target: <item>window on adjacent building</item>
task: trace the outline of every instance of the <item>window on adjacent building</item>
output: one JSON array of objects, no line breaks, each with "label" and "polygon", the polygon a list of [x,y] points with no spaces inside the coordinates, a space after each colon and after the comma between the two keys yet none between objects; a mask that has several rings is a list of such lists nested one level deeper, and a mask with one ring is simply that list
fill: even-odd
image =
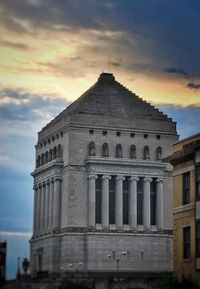
[{"label": "window on adjacent building", "polygon": [[199,257],[200,257],[200,219],[198,222],[197,220],[196,227],[196,256]]},{"label": "window on adjacent building", "polygon": [[183,174],[183,191],[182,194],[183,192],[182,196],[183,200],[183,205],[188,204],[190,201],[190,172],[186,172],[188,173]]},{"label": "window on adjacent building", "polygon": [[200,198],[200,165],[196,167],[196,195],[199,200]]},{"label": "window on adjacent building", "polygon": [[183,258],[186,259],[190,258],[190,245],[191,247],[190,240],[190,227],[188,226],[189,227],[184,227],[183,230]]},{"label": "window on adjacent building", "polygon": [[96,208],[95,212],[97,213],[95,215],[96,219],[96,223],[99,224],[101,223],[101,209],[102,197],[101,199],[102,193],[102,188],[101,184],[102,184],[101,180],[101,176],[98,176],[98,179],[96,181],[96,200],[95,204]]},{"label": "window on adjacent building", "polygon": [[115,180],[112,176],[112,178],[109,182],[109,224],[115,224]]},{"label": "window on adjacent building", "polygon": [[123,224],[129,224],[129,191],[128,186],[129,188],[129,183],[127,178],[125,178],[125,180],[123,182]]}]

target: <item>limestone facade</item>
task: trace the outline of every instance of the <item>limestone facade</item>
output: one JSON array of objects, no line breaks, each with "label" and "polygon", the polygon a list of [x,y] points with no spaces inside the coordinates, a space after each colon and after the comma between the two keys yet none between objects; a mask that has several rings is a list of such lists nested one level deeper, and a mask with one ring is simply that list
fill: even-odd
[{"label": "limestone facade", "polygon": [[148,271],[158,272],[172,271],[172,174],[171,165],[162,161],[162,158],[172,153],[172,143],[177,140],[176,125],[165,115],[118,83],[111,74],[102,73],[96,84],[40,131],[36,148],[36,168],[32,174],[34,178],[34,225],[33,236],[31,240],[31,264],[33,273],[40,271],[57,272],[75,270],[83,270],[87,272],[120,271]]}]

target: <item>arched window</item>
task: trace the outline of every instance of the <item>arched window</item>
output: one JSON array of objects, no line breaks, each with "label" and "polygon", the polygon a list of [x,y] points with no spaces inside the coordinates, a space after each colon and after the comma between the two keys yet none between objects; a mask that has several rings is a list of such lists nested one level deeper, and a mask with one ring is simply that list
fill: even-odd
[{"label": "arched window", "polygon": [[49,162],[48,161],[48,151],[46,151],[45,154],[45,163]]},{"label": "arched window", "polygon": [[41,165],[45,164],[44,163],[44,153],[42,153],[41,158]]},{"label": "arched window", "polygon": [[118,158],[122,157],[122,145],[121,144],[117,144],[116,149],[116,157],[120,157]]},{"label": "arched window", "polygon": [[62,158],[62,149],[61,145],[58,145],[57,153],[59,158]]},{"label": "arched window", "polygon": [[38,156],[37,159],[36,163],[36,167],[39,167],[40,165],[40,156]]},{"label": "arched window", "polygon": [[149,148],[150,147],[146,146],[144,148],[144,158],[145,160],[150,159],[150,155]]},{"label": "arched window", "polygon": [[159,145],[159,147],[157,147],[156,152],[156,158],[157,160],[161,160],[162,158],[162,149]]},{"label": "arched window", "polygon": [[57,148],[55,146],[53,149],[52,159],[56,159],[57,155]]},{"label": "arched window", "polygon": [[95,145],[93,141],[89,143],[89,148],[88,155],[91,156],[95,156]]},{"label": "arched window", "polygon": [[49,154],[49,161],[52,161],[52,149],[50,149]]},{"label": "arched window", "polygon": [[102,156],[104,157],[108,157],[109,156],[109,152],[108,145],[107,143],[104,143],[102,147]]},{"label": "arched window", "polygon": [[136,159],[137,158],[136,153],[136,147],[133,143],[130,148],[130,158]]}]

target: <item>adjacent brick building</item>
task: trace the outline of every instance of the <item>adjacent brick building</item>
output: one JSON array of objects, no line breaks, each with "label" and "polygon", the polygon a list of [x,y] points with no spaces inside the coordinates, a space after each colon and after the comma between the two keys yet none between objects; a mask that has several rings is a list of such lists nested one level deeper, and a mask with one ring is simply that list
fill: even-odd
[{"label": "adjacent brick building", "polygon": [[172,153],[172,143],[177,142],[176,124],[169,118],[157,109],[134,94],[116,81],[113,75],[108,73],[102,73],[94,85],[39,132],[36,147],[36,168],[32,174],[34,178],[34,229],[31,241],[31,266],[33,274],[44,272],[54,272],[80,270],[88,273],[109,272],[150,272],[154,273],[169,272],[173,271],[172,256],[172,174],[171,165],[161,160]]}]

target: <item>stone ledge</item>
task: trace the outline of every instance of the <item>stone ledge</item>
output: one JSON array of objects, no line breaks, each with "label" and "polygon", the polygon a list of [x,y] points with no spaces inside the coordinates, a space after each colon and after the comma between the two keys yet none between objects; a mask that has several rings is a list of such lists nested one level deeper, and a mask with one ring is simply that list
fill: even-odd
[{"label": "stone ledge", "polygon": [[194,203],[190,203],[190,204],[183,205],[178,207],[176,207],[173,209],[173,213],[176,213],[174,214],[178,213],[190,210],[195,208],[195,204]]}]

